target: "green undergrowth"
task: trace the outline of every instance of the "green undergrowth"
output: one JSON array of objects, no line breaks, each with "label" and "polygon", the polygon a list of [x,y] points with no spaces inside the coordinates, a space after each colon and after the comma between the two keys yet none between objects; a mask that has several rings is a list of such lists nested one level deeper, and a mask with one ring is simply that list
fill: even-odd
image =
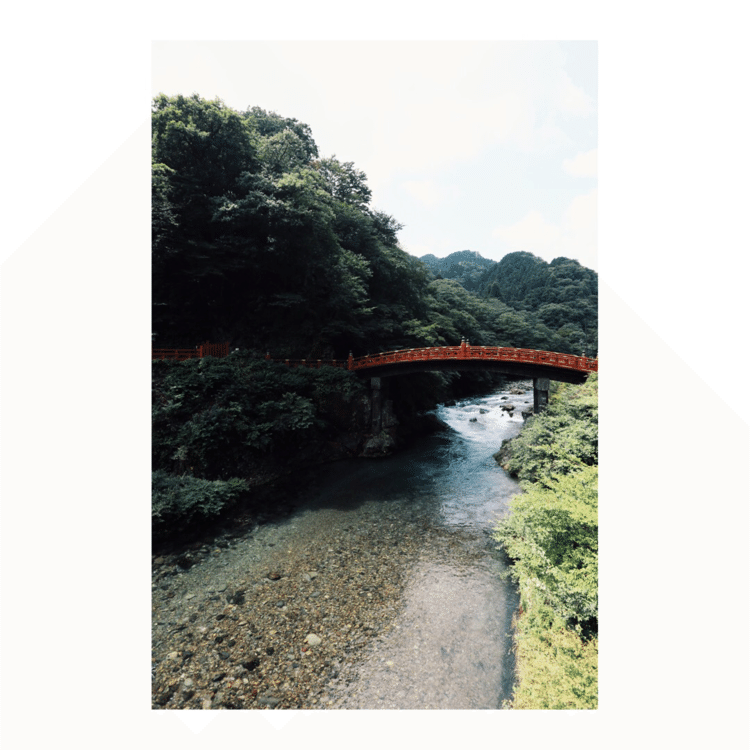
[{"label": "green undergrowth", "polygon": [[273,453],[298,448],[311,440],[348,428],[346,404],[365,392],[363,384],[350,372],[328,367],[318,370],[302,368],[297,369],[266,361],[246,352],[235,352],[223,359],[209,358],[181,362],[157,361],[153,363],[152,442],[152,468],[175,474],[187,474],[206,479],[226,479],[250,475],[260,459]]},{"label": "green undergrowth", "polygon": [[207,358],[183,361],[153,361],[152,380],[152,528],[155,538],[216,516],[229,507],[262,476],[272,476],[278,467],[288,468],[316,461],[309,452],[342,434],[355,432],[363,426],[357,422],[357,401],[366,393],[364,384],[352,373],[337,368],[297,369],[273,363],[249,352],[234,352],[225,358]]},{"label": "green undergrowth", "polygon": [[597,707],[598,597],[598,543],[597,378],[594,374],[581,386],[561,386],[553,396],[547,410],[533,419],[509,448],[521,482],[522,493],[510,502],[510,514],[499,522],[494,535],[512,561],[511,574],[518,582],[521,599],[516,631],[516,686],[511,708],[522,709],[592,709]]},{"label": "green undergrowth", "polygon": [[598,705],[598,637],[583,638],[560,620],[549,616],[550,612],[540,603],[526,602],[531,610],[517,618],[516,643],[516,685],[512,705],[512,709],[561,710],[585,710],[596,709]]},{"label": "green undergrowth", "polygon": [[583,385],[558,384],[545,411],[529,420],[518,437],[511,441],[504,466],[509,473],[521,480],[536,481],[545,476],[567,474],[586,466],[596,465],[598,461],[598,374],[592,373]]},{"label": "green undergrowth", "polygon": [[185,531],[201,523],[215,519],[234,504],[248,490],[244,480],[236,478],[227,481],[202,479],[187,475],[177,476],[158,470],[152,473],[152,528],[155,536],[160,537]]}]

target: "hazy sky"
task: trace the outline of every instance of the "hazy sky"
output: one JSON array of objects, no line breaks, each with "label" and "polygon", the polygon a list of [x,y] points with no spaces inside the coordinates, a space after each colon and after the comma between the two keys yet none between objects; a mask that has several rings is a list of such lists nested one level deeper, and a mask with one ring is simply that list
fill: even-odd
[{"label": "hazy sky", "polygon": [[152,60],[152,94],[199,94],[205,98],[218,97],[238,111],[254,105],[309,124],[322,156],[334,156],[364,171],[373,193],[372,206],[395,217],[404,227],[399,236],[404,249],[417,256],[430,253],[440,256],[468,248],[497,261],[510,251],[527,250],[549,261],[562,254],[596,270],[597,162],[597,42],[207,42],[155,42]]}]

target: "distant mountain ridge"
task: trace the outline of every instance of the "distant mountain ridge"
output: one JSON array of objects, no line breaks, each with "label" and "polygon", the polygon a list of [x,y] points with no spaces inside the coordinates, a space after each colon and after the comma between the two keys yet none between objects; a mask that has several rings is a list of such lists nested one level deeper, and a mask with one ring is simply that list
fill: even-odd
[{"label": "distant mountain ridge", "polygon": [[477,251],[463,250],[452,253],[444,258],[439,258],[432,254],[427,254],[419,258],[436,277],[441,277],[445,279],[455,279],[470,292],[477,289],[479,280],[486,271],[497,263],[496,262],[482,257]]},{"label": "distant mountain ridge", "polygon": [[[483,258],[478,252],[465,250],[441,258],[428,254],[419,258],[438,279],[454,280],[475,296],[485,300],[495,300],[525,316],[527,321],[542,325],[560,337],[559,351],[585,351],[590,354],[598,350],[598,274],[572,259],[558,257],[549,263],[529,252],[519,251],[508,253],[498,262]],[[514,330],[513,337],[515,341],[531,341],[530,334],[520,325]]]}]

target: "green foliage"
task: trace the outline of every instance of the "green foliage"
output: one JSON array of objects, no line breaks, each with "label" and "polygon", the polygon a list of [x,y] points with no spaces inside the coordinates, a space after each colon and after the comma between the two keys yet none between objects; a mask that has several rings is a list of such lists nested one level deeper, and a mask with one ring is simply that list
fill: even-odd
[{"label": "green foliage", "polygon": [[158,361],[153,363],[152,460],[154,468],[211,479],[223,479],[233,476],[250,474],[258,459],[273,450],[293,449],[309,438],[324,436],[331,430],[327,404],[333,393],[339,398],[352,399],[363,392],[364,386],[355,375],[345,370],[325,367],[318,370],[303,368],[296,369],[259,359],[246,352],[233,352],[229,357],[221,359],[207,358],[182,362]]},{"label": "green foliage", "polygon": [[497,298],[514,310],[528,329],[515,331],[516,340],[555,341],[553,346],[519,343],[513,345],[533,348],[545,348],[578,355],[585,351],[587,356],[596,356],[598,345],[598,278],[595,272],[580,265],[577,261],[560,257],[548,264],[542,259],[527,252],[512,252],[503,257],[500,262],[488,269],[476,283],[477,292],[484,297]]},{"label": "green foliage", "polygon": [[589,710],[598,708],[598,638],[582,639],[580,635],[557,622],[548,623],[543,627],[531,616],[523,616],[517,622],[516,657],[516,673],[517,681],[511,708],[518,710]]},{"label": "green foliage", "polygon": [[194,524],[210,520],[235,503],[247,488],[245,481],[235,478],[224,481],[219,480],[211,481],[185,475],[181,476],[170,475],[162,470],[152,471],[152,527],[155,535],[160,536],[180,531]]},{"label": "green foliage", "polygon": [[160,341],[183,338],[233,341],[233,345],[274,350],[288,347],[292,356],[316,357],[329,350],[344,358],[351,347],[376,346],[399,339],[401,320],[419,317],[420,291],[407,254],[396,245],[397,222],[369,208],[370,192],[365,175],[351,163],[320,158],[308,126],[255,107],[242,114],[226,108],[221,101],[159,95],[153,102],[153,324]]},{"label": "green foliage", "polygon": [[522,493],[510,502],[510,513],[496,526],[495,537],[512,561],[511,575],[518,581],[522,611],[516,631],[517,681],[513,707],[540,709],[597,708],[598,556],[597,376],[592,374],[582,386],[559,386],[546,411],[529,421],[518,438],[511,442],[511,463],[522,477]]},{"label": "green foliage", "polygon": [[523,600],[530,601],[530,591],[535,590],[558,617],[573,627],[582,628],[590,627],[596,621],[598,606],[598,572],[597,467],[586,467],[574,473],[545,479],[535,484],[525,484],[523,493],[511,502],[509,516],[498,524],[495,538],[501,542],[507,554],[514,559],[513,575],[518,579]]},{"label": "green foliage", "polygon": [[598,461],[598,375],[592,372],[584,385],[561,384],[553,394],[545,411],[531,419],[510,446],[510,457],[504,467],[513,475],[522,480],[535,481],[576,471],[583,467],[596,465]]},{"label": "green foliage", "polygon": [[528,253],[512,253],[497,264],[467,250],[433,262],[444,271],[438,281],[424,263],[402,250],[396,237],[401,225],[393,218],[371,207],[366,175],[352,163],[320,157],[308,125],[256,107],[238,113],[216,100],[161,94],[152,101],[152,181],[153,325],[158,343],[173,341],[230,340],[233,346],[271,350],[275,356],[345,358],[351,349],[357,354],[409,347],[459,343],[462,335],[475,344],[501,345],[593,354],[596,340],[596,275],[572,261],[557,259],[550,265]]},{"label": "green foliage", "polygon": [[452,253],[444,258],[438,258],[431,254],[420,257],[421,261],[427,266],[437,279],[455,279],[466,289],[472,291],[478,288],[480,281],[487,270],[495,265],[494,261],[483,258],[478,252],[467,250]]}]

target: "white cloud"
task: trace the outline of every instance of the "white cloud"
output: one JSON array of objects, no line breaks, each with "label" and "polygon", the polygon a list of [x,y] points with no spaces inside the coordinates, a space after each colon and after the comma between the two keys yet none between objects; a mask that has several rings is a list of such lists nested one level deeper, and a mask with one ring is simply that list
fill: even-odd
[{"label": "white cloud", "polygon": [[554,224],[547,221],[539,211],[531,211],[515,224],[497,227],[492,232],[492,237],[501,241],[504,253],[515,251],[528,251],[548,261],[561,256],[578,260],[582,265],[593,269],[597,269],[597,189],[587,194],[577,196],[566,209],[559,224]]},{"label": "white cloud", "polygon": [[579,153],[572,159],[565,159],[563,162],[563,170],[574,177],[597,177],[597,166],[598,150],[596,148],[584,153]]},{"label": "white cloud", "polygon": [[408,253],[416,257],[421,257],[427,254],[433,254],[440,257],[433,246],[428,244],[411,244],[405,245],[401,244]]},{"label": "white cloud", "polygon": [[409,44],[390,42],[369,44],[345,42],[325,45],[301,43],[279,43],[268,48],[278,69],[303,83],[310,108],[309,116],[297,102],[298,117],[310,124],[322,153],[353,161],[366,172],[373,191],[396,178],[473,160],[488,147],[500,144],[531,150],[569,144],[569,138],[546,112],[552,105],[556,115],[586,110],[588,98],[560,69],[561,61],[554,56],[539,57],[533,43],[498,44],[490,43],[433,42]]},{"label": "white cloud", "polygon": [[590,193],[578,196],[573,200],[564,215],[561,230],[560,255],[577,259],[585,266],[593,269],[597,269],[597,190],[593,189]]},{"label": "white cloud", "polygon": [[499,239],[518,250],[527,250],[536,254],[545,255],[547,248],[558,245],[560,237],[560,228],[547,222],[539,211],[530,211],[523,219],[512,225],[499,227],[493,230],[492,236]]},{"label": "white cloud", "polygon": [[[564,57],[554,43],[434,42],[223,42],[160,43],[155,50],[154,86],[168,93],[199,91],[204,97],[221,96],[228,105],[241,109],[253,104],[308,123],[322,155],[353,162],[365,172],[373,192],[407,178],[424,179],[426,173],[477,159],[487,148],[501,145],[533,152],[571,146],[570,135],[560,121],[592,112],[592,101],[563,70]],[[273,75],[247,74],[263,69],[273,70]]]},{"label": "white cloud", "polygon": [[557,105],[563,113],[568,115],[582,117],[588,116],[594,112],[594,107],[591,97],[573,83],[567,73],[561,71],[555,98]]},{"label": "white cloud", "polygon": [[402,187],[409,194],[427,207],[432,207],[442,202],[445,198],[444,192],[434,181],[428,180],[411,180],[403,183]]}]

